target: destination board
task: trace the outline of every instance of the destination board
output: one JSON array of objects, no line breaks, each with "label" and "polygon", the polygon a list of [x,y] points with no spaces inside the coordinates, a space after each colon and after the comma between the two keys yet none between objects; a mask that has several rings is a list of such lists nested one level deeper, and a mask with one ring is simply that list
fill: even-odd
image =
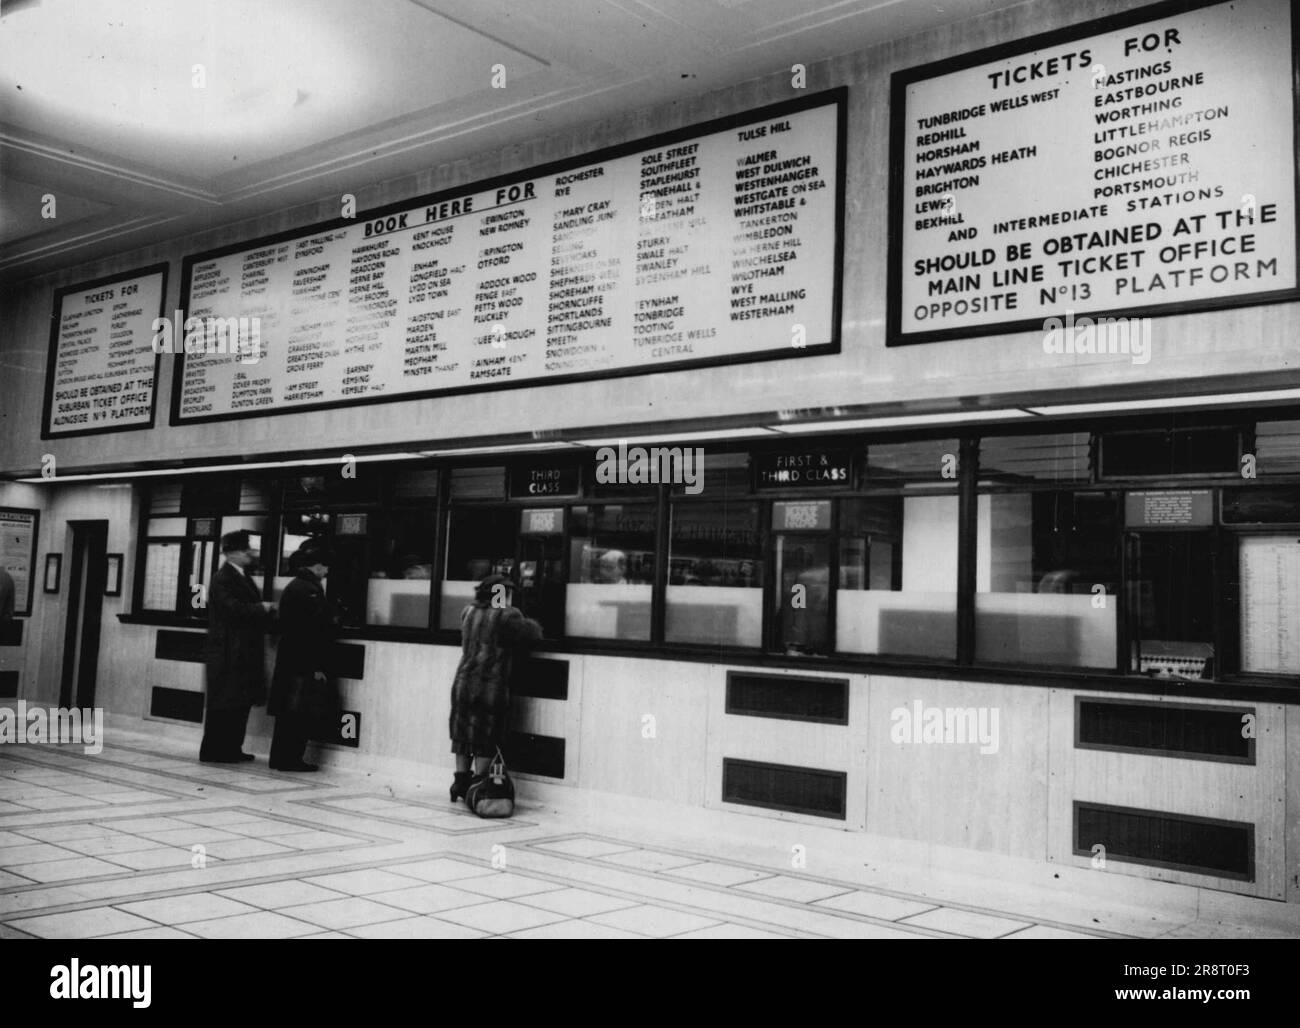
[{"label": "destination board", "polygon": [[255,347],[212,346],[177,357],[172,422],[187,423],[458,392],[838,351],[842,192],[843,89],[402,204],[293,234],[186,258],[183,291],[187,327],[223,320]]},{"label": "destination board", "polygon": [[889,346],[1035,328],[1050,332],[1043,349],[1056,353],[1133,352],[1135,364],[1150,360],[1150,334],[1138,335],[1126,324],[1105,334],[1079,316],[1156,315],[1297,298],[1296,230],[1297,196],[1292,12],[1288,0],[1238,0],[1207,5],[1166,4],[893,75]]},{"label": "destination board", "polygon": [[153,347],[153,325],[163,312],[167,265],[158,266],[60,289],[55,294],[47,367],[42,439],[150,428],[153,424],[156,383],[160,359]]}]

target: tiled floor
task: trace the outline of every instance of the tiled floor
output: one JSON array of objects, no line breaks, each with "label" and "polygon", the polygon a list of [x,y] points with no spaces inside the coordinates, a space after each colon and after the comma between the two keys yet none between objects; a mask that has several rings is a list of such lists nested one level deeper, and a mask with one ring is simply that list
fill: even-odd
[{"label": "tiled floor", "polygon": [[737,859],[705,837],[692,846],[662,844],[651,818],[639,829],[594,830],[588,819],[525,801],[511,821],[484,821],[445,801],[441,788],[374,785],[365,777],[335,771],[307,776],[268,772],[264,762],[218,769],[200,764],[173,743],[136,735],[92,758],[78,748],[25,746],[0,755],[0,938],[630,938],[1052,938],[1113,936],[1068,920],[1050,921],[966,903],[947,903]]}]

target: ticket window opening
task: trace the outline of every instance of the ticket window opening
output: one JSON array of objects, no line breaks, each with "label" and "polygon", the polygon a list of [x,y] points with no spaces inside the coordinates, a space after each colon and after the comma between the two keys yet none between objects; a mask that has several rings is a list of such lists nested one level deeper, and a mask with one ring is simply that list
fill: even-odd
[{"label": "ticket window opening", "polygon": [[515,578],[519,586],[516,604],[525,615],[540,622],[546,638],[557,638],[563,636],[565,619],[564,526],[564,508],[526,509],[521,512],[517,567]]},{"label": "ticket window opening", "polygon": [[829,588],[831,541],[829,534],[782,534],[776,534],[774,541],[777,590],[774,599],[774,626],[777,648],[789,655],[826,655],[830,649]]},{"label": "ticket window opening", "polygon": [[1128,561],[1130,672],[1160,678],[1205,680],[1215,676],[1215,572],[1217,552],[1213,535],[1205,531],[1152,531],[1131,533],[1126,538]]}]

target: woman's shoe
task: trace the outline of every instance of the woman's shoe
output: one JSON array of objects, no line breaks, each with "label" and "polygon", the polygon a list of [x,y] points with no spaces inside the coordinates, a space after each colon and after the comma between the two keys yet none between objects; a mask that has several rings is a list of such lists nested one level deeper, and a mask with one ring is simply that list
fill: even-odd
[{"label": "woman's shoe", "polygon": [[465,797],[471,778],[470,772],[459,772],[454,772],[454,780],[450,790],[450,802],[454,802]]}]

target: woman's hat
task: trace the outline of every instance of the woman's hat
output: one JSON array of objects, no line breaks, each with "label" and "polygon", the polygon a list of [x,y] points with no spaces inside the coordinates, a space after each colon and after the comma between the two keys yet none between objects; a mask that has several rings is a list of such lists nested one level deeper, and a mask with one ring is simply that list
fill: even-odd
[{"label": "woman's hat", "polygon": [[289,564],[292,569],[298,570],[318,564],[329,566],[333,561],[328,547],[324,543],[313,540],[309,540],[300,546],[298,550],[289,557]]},{"label": "woman's hat", "polygon": [[507,589],[513,591],[517,586],[513,579],[503,574],[494,574],[482,580],[476,588],[475,593],[476,599],[483,600],[492,598],[497,586],[503,586]]}]

